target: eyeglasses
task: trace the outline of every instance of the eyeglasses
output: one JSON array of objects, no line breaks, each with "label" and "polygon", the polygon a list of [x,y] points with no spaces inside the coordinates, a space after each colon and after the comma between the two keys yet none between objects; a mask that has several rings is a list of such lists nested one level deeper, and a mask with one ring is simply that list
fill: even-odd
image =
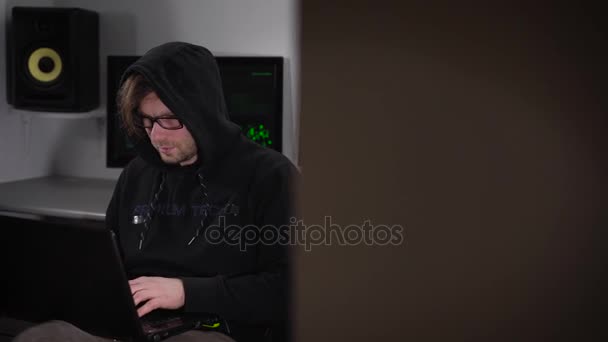
[{"label": "eyeglasses", "polygon": [[180,120],[174,116],[168,116],[152,117],[141,113],[137,113],[139,120],[136,122],[138,126],[148,129],[150,129],[153,127],[154,123],[158,123],[162,128],[169,130],[177,130],[183,128],[184,126]]}]

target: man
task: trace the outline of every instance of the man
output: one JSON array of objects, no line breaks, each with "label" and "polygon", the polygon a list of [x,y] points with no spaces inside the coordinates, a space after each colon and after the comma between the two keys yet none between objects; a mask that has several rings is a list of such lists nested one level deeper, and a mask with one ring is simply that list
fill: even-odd
[{"label": "man", "polygon": [[[135,145],[138,155],[122,172],[107,210],[106,224],[117,233],[135,304],[141,317],[157,309],[172,309],[192,313],[214,313],[227,321],[231,337],[239,342],[262,340],[271,327],[285,327],[288,296],[288,258],[286,245],[263,243],[253,238],[263,226],[286,230],[293,214],[292,183],[297,174],[295,167],[281,154],[250,141],[241,134],[240,128],[229,120],[222,91],[219,72],[214,58],[208,50],[199,46],[178,42],[164,44],[152,49],[125,71],[117,100],[124,125]],[[169,338],[175,340],[231,340],[225,334],[196,331]],[[233,235],[227,236],[227,227],[232,228]],[[248,245],[242,242],[246,234]]]}]

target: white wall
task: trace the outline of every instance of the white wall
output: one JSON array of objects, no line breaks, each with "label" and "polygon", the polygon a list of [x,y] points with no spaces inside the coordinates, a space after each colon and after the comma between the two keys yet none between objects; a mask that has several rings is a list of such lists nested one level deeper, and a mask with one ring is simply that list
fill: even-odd
[{"label": "white wall", "polygon": [[[0,113],[0,182],[13,179],[27,178],[40,176],[49,172],[50,159],[47,152],[48,148],[40,149],[32,149],[26,151],[25,139],[26,131],[22,122],[22,117],[17,113],[12,110],[6,101],[6,74],[5,23],[4,19],[9,13],[7,0],[0,0]],[[57,127],[47,127],[47,129],[40,131],[35,139],[44,142],[50,141],[56,135]],[[23,1],[24,4],[41,6],[48,5],[51,1]]]},{"label": "white wall", "polygon": [[[0,0],[0,18],[7,18],[12,6],[43,5],[61,7],[79,7],[96,11],[100,14],[100,56],[101,106],[93,112],[105,115],[106,91],[106,59],[108,55],[124,55],[143,54],[149,49],[164,42],[178,40],[204,45],[217,55],[265,55],[285,57],[284,98],[283,153],[295,162],[297,158],[297,126],[299,109],[298,78],[297,0],[130,0],[84,1],[70,0],[22,1]],[[0,182],[17,179],[56,174],[84,177],[117,178],[121,170],[105,168],[105,124],[93,119],[53,119],[36,116],[32,118],[29,126],[23,123],[26,112],[11,108],[6,102],[4,25],[1,25],[0,64],[2,79],[0,83],[1,98],[0,105]],[[29,147],[24,144],[29,140]]]}]

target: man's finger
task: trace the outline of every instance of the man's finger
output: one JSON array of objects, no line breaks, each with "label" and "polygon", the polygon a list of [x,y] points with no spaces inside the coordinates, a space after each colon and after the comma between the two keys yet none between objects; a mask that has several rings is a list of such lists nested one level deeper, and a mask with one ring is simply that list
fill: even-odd
[{"label": "man's finger", "polygon": [[143,289],[153,287],[156,282],[156,278],[154,277],[140,277],[136,279],[134,279],[129,281],[129,285],[131,289],[131,293],[133,294]]},{"label": "man's finger", "polygon": [[135,284],[139,282],[140,282],[141,278],[142,277],[138,277],[138,278],[128,280],[128,283],[131,284]]},{"label": "man's finger", "polygon": [[158,301],[155,299],[151,299],[142,306],[137,310],[139,318],[158,308]]},{"label": "man's finger", "polygon": [[142,290],[140,291],[139,291],[133,295],[133,299],[136,306],[145,301],[151,300],[152,299],[156,296],[155,291],[149,290]]},{"label": "man's finger", "polygon": [[143,290],[147,288],[147,286],[148,285],[139,283],[140,284],[130,284],[131,293],[132,295],[138,292],[139,291]]},{"label": "man's finger", "polygon": [[132,279],[128,281],[130,285],[145,283],[148,279],[150,277],[141,276],[143,277],[137,277],[139,278]]}]

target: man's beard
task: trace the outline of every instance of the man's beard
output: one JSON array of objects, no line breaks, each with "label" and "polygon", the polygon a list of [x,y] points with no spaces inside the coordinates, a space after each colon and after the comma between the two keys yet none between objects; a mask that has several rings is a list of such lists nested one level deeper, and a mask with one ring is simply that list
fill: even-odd
[{"label": "man's beard", "polygon": [[[164,163],[174,165],[182,163],[192,159],[196,155],[196,151],[192,153],[188,153],[184,152],[183,146],[167,144],[156,144],[154,146]],[[166,154],[161,152],[162,148],[171,148],[170,154]]]}]

